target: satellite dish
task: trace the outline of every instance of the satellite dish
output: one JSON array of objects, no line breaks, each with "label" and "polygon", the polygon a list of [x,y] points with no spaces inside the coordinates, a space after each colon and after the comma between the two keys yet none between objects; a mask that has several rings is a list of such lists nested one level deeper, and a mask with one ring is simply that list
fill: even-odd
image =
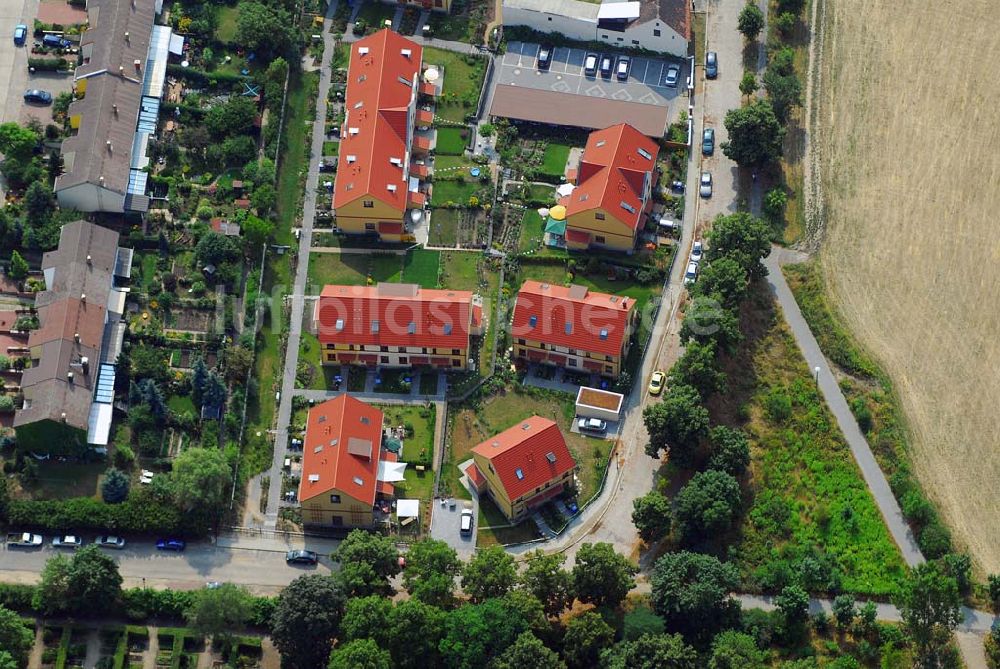
[{"label": "satellite dish", "polygon": [[423,211],[418,209],[414,209],[410,211],[410,218],[413,223],[418,223],[422,220],[423,216]]}]

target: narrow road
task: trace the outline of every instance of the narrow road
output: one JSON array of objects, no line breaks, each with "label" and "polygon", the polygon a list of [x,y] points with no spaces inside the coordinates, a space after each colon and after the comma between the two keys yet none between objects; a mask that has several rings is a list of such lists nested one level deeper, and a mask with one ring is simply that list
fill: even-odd
[{"label": "narrow road", "polygon": [[[292,411],[292,403],[304,310],[304,292],[308,278],[309,256],[316,210],[316,197],[319,180],[319,169],[315,157],[322,155],[329,90],[331,83],[331,60],[335,45],[334,35],[330,31],[332,19],[337,10],[338,2],[334,0],[329,3],[323,26],[324,49],[320,70],[320,78],[305,190],[295,278],[290,297],[291,315],[286,347],[271,469],[266,475],[270,477],[264,527],[271,529],[276,528],[281,490],[282,467],[288,442],[288,428]],[[247,509],[254,510],[259,506],[248,496]],[[260,488],[256,486],[250,486],[251,490]]]}]

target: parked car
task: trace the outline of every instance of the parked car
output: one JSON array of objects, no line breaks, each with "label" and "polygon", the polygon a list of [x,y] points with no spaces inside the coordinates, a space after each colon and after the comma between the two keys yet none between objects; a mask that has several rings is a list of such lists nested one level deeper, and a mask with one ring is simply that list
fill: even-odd
[{"label": "parked car", "polygon": [[605,78],[610,78],[612,73],[614,60],[610,55],[602,55],[600,61],[600,75]]},{"label": "parked car", "polygon": [[13,39],[16,46],[23,46],[26,42],[28,31],[27,25],[19,24],[14,29]]},{"label": "parked car", "polygon": [[619,56],[616,69],[616,77],[620,80],[627,80],[630,70],[631,60],[629,56]]},{"label": "parked car", "polygon": [[580,418],[578,421],[578,427],[581,432],[589,432],[604,433],[607,428],[607,423],[603,420],[595,418]]},{"label": "parked car", "polygon": [[552,47],[544,45],[540,47],[537,60],[537,65],[538,69],[543,70],[548,69],[551,63],[552,55]]},{"label": "parked car", "polygon": [[71,42],[58,35],[52,34],[45,34],[42,41],[43,46],[51,48],[59,48],[64,49],[71,46]]},{"label": "parked car", "polygon": [[175,538],[164,538],[166,539],[161,539],[156,542],[156,546],[157,550],[165,551],[182,552],[186,549],[186,543],[184,540]]},{"label": "parked car", "polygon": [[80,547],[82,544],[82,540],[80,537],[73,535],[63,535],[52,539],[52,546],[58,548],[67,548],[74,549]]},{"label": "parked car", "polygon": [[47,105],[52,103],[52,97],[49,92],[37,89],[32,89],[25,91],[23,98],[26,102]]},{"label": "parked car", "polygon": [[704,198],[710,198],[712,195],[712,178],[711,173],[707,171],[703,171],[701,174],[699,194]]},{"label": "parked car", "polygon": [[466,506],[461,510],[460,527],[460,534],[465,535],[469,535],[472,533],[474,525],[474,515],[471,506]]},{"label": "parked car", "polygon": [[700,263],[703,257],[703,241],[694,241],[692,249],[690,256],[690,262]]},{"label": "parked car", "polygon": [[676,88],[678,84],[680,71],[680,66],[676,64],[670,64],[667,69],[664,81],[664,85],[672,88]]},{"label": "parked car", "polygon": [[657,370],[653,372],[648,388],[649,395],[659,395],[662,391],[664,387],[666,379],[666,375],[663,371]]},{"label": "parked car", "polygon": [[6,535],[6,543],[8,547],[16,547],[31,548],[41,546],[44,540],[42,535],[26,532],[13,532]]},{"label": "parked car", "polygon": [[709,51],[706,55],[705,72],[705,76],[709,79],[715,79],[718,74],[718,58],[717,53],[713,51]]},{"label": "parked car", "polygon": [[707,126],[703,131],[702,151],[704,155],[709,156],[714,154],[715,138],[715,129]]},{"label": "parked car", "polygon": [[697,279],[698,271],[698,264],[693,262],[689,262],[684,277],[684,285],[691,285],[695,283]]},{"label": "parked car", "polygon": [[126,541],[120,537],[112,535],[103,535],[97,537],[93,543],[99,547],[117,549],[122,549],[126,546]]},{"label": "parked car", "polygon": [[585,75],[592,76],[596,74],[598,65],[598,55],[589,52],[585,57],[584,66]]},{"label": "parked car", "polygon": [[308,550],[291,550],[286,553],[286,564],[294,564],[313,565],[317,564],[319,560],[319,556],[316,552]]}]

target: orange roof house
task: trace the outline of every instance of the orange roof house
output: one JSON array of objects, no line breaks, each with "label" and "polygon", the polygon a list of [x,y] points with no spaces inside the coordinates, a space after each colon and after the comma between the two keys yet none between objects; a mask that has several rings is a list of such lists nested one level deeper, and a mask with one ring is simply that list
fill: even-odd
[{"label": "orange roof house", "polygon": [[382,283],[374,287],[328,285],[323,290],[313,312],[313,328],[323,348],[323,363],[328,364],[354,364],[396,367],[427,366],[450,369],[466,369],[471,335],[481,333],[482,319],[475,320],[476,297],[469,291],[425,289],[413,284]]},{"label": "orange roof house", "polygon": [[373,510],[377,491],[392,493],[391,485],[377,480],[380,460],[386,459],[382,447],[383,412],[349,395],[345,394],[313,407],[309,412],[303,446],[302,476],[298,492],[304,520],[307,525],[334,527],[370,527],[374,520]]},{"label": "orange roof house", "polygon": [[542,363],[614,377],[620,373],[622,363],[627,355],[637,316],[634,298],[595,292],[581,285],[562,286],[527,280],[519,290],[514,309],[511,333],[514,344],[514,357],[525,362]]},{"label": "orange roof house", "polygon": [[561,202],[567,207],[567,239],[569,248],[580,250],[591,246],[629,252],[634,248],[637,233],[643,224],[644,216],[652,206],[651,194],[653,185],[657,152],[657,144],[630,125],[624,123],[590,133],[577,172],[576,189]]},{"label": "orange roof house", "polygon": [[[334,187],[333,202],[338,228],[347,233],[376,234],[388,241],[401,241],[409,187],[409,167],[417,93],[421,69],[422,47],[386,28],[349,46],[351,50],[344,107],[346,113],[339,150],[340,161]],[[394,223],[396,228],[383,227],[384,223]]]},{"label": "orange roof house", "polygon": [[474,481],[484,477],[486,491],[508,518],[513,521],[519,520],[533,508],[563,492],[571,483],[576,463],[557,424],[552,420],[538,416],[533,416],[472,448],[475,472],[470,466],[469,477]]}]

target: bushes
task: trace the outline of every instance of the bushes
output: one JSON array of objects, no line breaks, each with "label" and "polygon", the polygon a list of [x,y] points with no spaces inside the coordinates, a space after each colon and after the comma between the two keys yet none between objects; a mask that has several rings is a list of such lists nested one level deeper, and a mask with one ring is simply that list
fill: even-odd
[{"label": "bushes", "polygon": [[28,58],[28,67],[38,71],[67,71],[71,69],[71,63],[66,59],[59,57],[53,58]]},{"label": "bushes", "polygon": [[110,505],[91,498],[77,498],[62,500],[13,500],[9,502],[6,515],[7,525],[59,531],[70,530],[114,531],[119,533],[178,534],[188,536],[203,536],[209,528],[196,526],[167,500],[161,500],[144,490],[134,491],[128,500],[120,504]]}]

